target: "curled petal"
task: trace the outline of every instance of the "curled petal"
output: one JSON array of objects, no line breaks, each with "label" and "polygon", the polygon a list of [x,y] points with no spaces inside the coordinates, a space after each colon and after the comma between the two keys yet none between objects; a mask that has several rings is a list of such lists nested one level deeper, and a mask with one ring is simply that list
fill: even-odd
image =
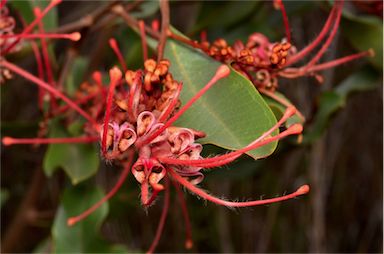
[{"label": "curled petal", "polygon": [[192,144],[182,151],[181,154],[188,154],[189,159],[196,160],[201,158],[200,154],[202,150],[202,145],[197,143],[193,143],[195,144]]},{"label": "curled petal", "polygon": [[142,136],[149,133],[153,125],[155,124],[156,120],[155,116],[151,112],[147,111],[143,111],[145,112],[140,113],[137,119],[137,134],[138,136]]},{"label": "curled petal", "polygon": [[157,160],[153,160],[152,168],[150,170],[151,172],[149,176],[149,183],[153,186],[159,183],[160,180],[166,175],[166,171],[163,165],[158,162]]},{"label": "curled petal", "polygon": [[133,128],[133,126],[126,122],[124,124],[120,126],[119,134],[119,138],[118,149],[122,152],[126,151],[136,140],[137,136]]},{"label": "curled petal", "polygon": [[132,167],[131,171],[134,176],[139,183],[143,183],[145,181],[146,177],[146,169],[145,167],[142,159],[138,159],[134,165]]},{"label": "curled petal", "polygon": [[194,135],[189,129],[183,128],[173,128],[172,131],[171,135],[169,135],[168,139],[172,145],[171,152],[175,154],[178,154],[183,151],[187,149],[190,145],[194,143]]}]

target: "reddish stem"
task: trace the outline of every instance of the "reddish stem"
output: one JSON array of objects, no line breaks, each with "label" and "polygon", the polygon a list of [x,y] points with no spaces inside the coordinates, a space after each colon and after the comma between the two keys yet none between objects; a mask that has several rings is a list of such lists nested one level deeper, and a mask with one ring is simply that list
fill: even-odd
[{"label": "reddish stem", "polygon": [[67,223],[68,226],[72,226],[80,221],[84,219],[94,212],[97,209],[105,202],[115,195],[125,181],[130,171],[132,162],[132,155],[128,158],[128,162],[124,168],[122,173],[114,187],[99,201],[96,203],[91,207],[79,215],[77,216],[68,218]]},{"label": "reddish stem", "polygon": [[157,228],[155,237],[147,253],[153,253],[159,241],[162,234],[166,219],[168,213],[170,197],[169,185],[169,181],[167,177],[165,179],[165,198],[162,212],[159,223]]},{"label": "reddish stem", "polygon": [[7,1],[8,0],[1,0],[0,3],[0,9],[2,9],[5,5]]},{"label": "reddish stem", "polygon": [[93,80],[95,81],[101,92],[102,96],[102,100],[105,101],[106,99],[106,90],[103,84],[102,80],[102,76],[100,72],[99,71],[95,71],[92,75]]},{"label": "reddish stem", "polygon": [[142,47],[143,53],[143,61],[146,61],[148,58],[148,50],[146,38],[145,29],[145,25],[144,21],[140,20],[138,22],[140,33]]},{"label": "reddish stem", "polygon": [[[59,4],[62,0],[51,0],[50,4],[45,8],[39,17],[38,17],[26,27],[20,35],[24,35],[29,33],[34,27],[53,7]],[[19,37],[10,45],[4,50],[4,54],[6,54],[18,44],[21,39],[21,37]]]},{"label": "reddish stem", "polygon": [[283,18],[284,25],[285,29],[285,32],[287,40],[290,44],[291,41],[291,38],[290,27],[288,18],[285,7],[282,1],[283,0],[277,0],[277,6],[281,11]]},{"label": "reddish stem", "polygon": [[109,41],[109,44],[112,49],[118,58],[119,62],[122,67],[125,73],[127,71],[127,67],[124,60],[123,56],[119,47],[116,40],[113,38],[112,37]]},{"label": "reddish stem", "polygon": [[26,34],[12,34],[0,35],[0,38],[3,39],[12,38],[31,39],[43,39],[41,38],[48,39],[66,39],[74,41],[79,41],[81,38],[81,34],[78,32],[73,32],[75,33],[67,34],[56,34],[52,33]]},{"label": "reddish stem", "polygon": [[28,80],[32,82],[58,97],[62,99],[64,101],[72,108],[85,118],[91,123],[92,123],[96,131],[99,127],[97,122],[87,113],[79,107],[70,99],[62,93],[45,82],[41,80],[35,76],[26,71],[11,63],[5,60],[0,61],[1,65],[2,66],[14,72]]},{"label": "reddish stem", "polygon": [[[73,102],[77,104],[80,105],[87,103],[90,100],[97,96],[101,92],[97,91],[84,97],[78,100],[77,100]],[[53,111],[53,115],[57,115],[63,113],[69,109],[70,108],[69,105],[65,105],[60,107],[54,112]]]},{"label": "reddish stem", "polygon": [[[305,67],[306,68],[308,68],[316,64],[323,55],[330,45],[334,38],[338,29],[342,12],[343,0],[341,0],[339,5],[338,5],[335,23],[331,31],[329,36],[317,54],[313,58]],[[337,4],[336,2],[335,5]]]},{"label": "reddish stem", "polygon": [[313,72],[320,71],[322,70],[331,68],[354,60],[357,59],[367,56],[373,57],[374,56],[374,52],[373,49],[369,49],[369,50],[362,52],[354,54],[337,59],[321,64],[315,65],[311,67],[310,67],[305,71],[309,72]]},{"label": "reddish stem", "polygon": [[100,139],[97,137],[77,137],[57,138],[21,138],[3,137],[2,141],[3,145],[7,146],[19,144],[54,144],[75,143],[92,143],[97,141]]},{"label": "reddish stem", "polygon": [[114,92],[115,88],[117,84],[121,79],[122,75],[121,71],[116,67],[115,67],[110,70],[109,75],[110,73],[110,82],[108,95],[107,99],[107,103],[104,121],[103,135],[102,138],[102,152],[104,156],[106,153],[106,148],[108,125],[110,117],[111,110]]},{"label": "reddish stem", "polygon": [[183,217],[185,224],[185,231],[186,236],[185,247],[187,249],[191,249],[193,246],[193,242],[192,237],[190,220],[188,211],[186,203],[184,197],[184,195],[180,188],[179,183],[172,181],[173,184],[176,190],[178,198],[181,208]]},{"label": "reddish stem", "polygon": [[170,19],[169,8],[169,4],[168,0],[162,0],[161,2],[160,0],[161,19],[162,19],[161,24],[161,30],[157,51],[158,55],[157,60],[158,64],[163,58],[163,56],[166,42],[168,35]]},{"label": "reddish stem", "polygon": [[199,188],[192,184],[182,177],[180,176],[171,169],[168,169],[169,172],[173,178],[173,179],[177,181],[186,188],[197,195],[207,200],[219,205],[223,205],[229,207],[247,207],[261,205],[274,203],[294,198],[308,193],[310,189],[309,185],[304,185],[300,187],[294,192],[290,194],[274,198],[262,200],[256,200],[252,201],[240,202],[227,201],[216,197],[211,195]]},{"label": "reddish stem", "polygon": [[228,76],[230,74],[230,70],[228,66],[224,65],[221,65],[217,70],[213,78],[195,95],[171,118],[164,124],[164,126],[160,128],[147,138],[142,141],[141,144],[136,144],[136,146],[141,147],[139,146],[147,144],[149,143],[159,135],[167,128],[173,124],[186,110],[194,104],[196,100],[197,100],[203,95],[219,80],[223,78]]},{"label": "reddish stem", "polygon": [[259,142],[265,138],[269,136],[276,130],[293,115],[297,112],[296,108],[292,105],[291,104],[285,111],[283,115],[277,123],[264,133],[254,141],[250,144],[247,146],[250,146]]},{"label": "reddish stem", "polygon": [[[38,47],[36,42],[35,41],[31,41],[31,46],[37,63],[38,71],[38,77],[42,80],[44,80],[44,68],[41,55]],[[40,87],[39,86],[38,97],[38,103],[40,110],[43,110],[43,101],[46,91]]]},{"label": "reddish stem", "polygon": [[291,65],[295,63],[300,60],[313,50],[316,46],[317,47],[324,37],[328,32],[331,27],[331,24],[334,20],[337,8],[337,4],[336,2],[330,13],[321,31],[317,37],[310,44],[300,51],[288,59],[286,66]]},{"label": "reddish stem", "polygon": [[[45,38],[41,38],[41,42],[42,54],[45,67],[45,71],[47,78],[48,83],[52,86],[56,86],[56,82],[54,81],[52,68],[51,65],[48,50],[48,46],[47,46]],[[51,94],[50,99],[52,109],[56,109],[57,106],[56,99],[53,94]],[[41,16],[41,10],[37,7],[33,9],[36,17],[37,18]],[[43,34],[44,34],[44,29],[41,20],[38,22],[39,32]]]}]

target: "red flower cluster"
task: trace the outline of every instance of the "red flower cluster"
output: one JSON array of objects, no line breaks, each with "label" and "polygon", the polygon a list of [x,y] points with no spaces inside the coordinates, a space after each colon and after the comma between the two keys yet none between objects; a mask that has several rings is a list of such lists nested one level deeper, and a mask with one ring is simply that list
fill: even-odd
[{"label": "red flower cluster", "polygon": [[[1,40],[7,40],[5,52],[9,52],[23,39],[38,38],[42,40],[42,61],[38,47],[35,53],[39,68],[39,78],[2,58],[1,63],[2,67],[25,78],[39,87],[43,91],[41,96],[48,95],[52,108],[49,117],[53,117],[66,112],[70,109],[84,117],[88,121],[84,127],[84,136],[69,138],[51,138],[19,139],[3,137],[3,145],[24,144],[72,143],[84,143],[101,142],[101,155],[107,160],[113,161],[124,168],[118,182],[104,198],[80,215],[68,219],[68,225],[73,225],[86,217],[117,192],[130,172],[141,185],[141,201],[144,207],[150,206],[161,191],[165,191],[165,201],[156,236],[148,252],[153,252],[159,240],[168,211],[170,182],[172,182],[180,194],[180,185],[199,196],[214,203],[230,207],[246,207],[273,203],[293,198],[308,193],[310,186],[304,185],[291,194],[269,199],[241,202],[232,202],[215,197],[197,186],[203,179],[202,169],[218,167],[231,163],[245,153],[290,135],[300,134],[303,127],[299,124],[292,125],[277,135],[271,135],[296,112],[296,108],[290,105],[280,120],[267,131],[244,148],[211,158],[201,158],[202,145],[195,140],[205,136],[205,133],[193,129],[174,126],[174,122],[216,83],[230,74],[228,65],[221,65],[208,83],[184,105],[180,105],[179,97],[183,84],[175,80],[169,70],[170,62],[166,60],[145,60],[144,69],[135,71],[127,70],[116,41],[111,38],[110,45],[115,52],[125,73],[124,79],[121,70],[115,67],[109,71],[110,81],[108,88],[104,87],[100,72],[94,72],[92,82],[83,83],[73,100],[64,94],[54,80],[45,42],[45,38],[64,38],[72,40],[80,40],[80,34],[46,34],[42,29],[40,21],[47,12],[61,1],[55,0],[44,11],[35,10],[36,19],[18,35],[10,33],[1,35]],[[286,62],[293,61],[287,58],[292,50],[289,43],[272,44],[260,34],[253,34],[245,45],[238,41],[231,49],[223,40],[215,42],[213,46],[207,45],[206,50],[215,58],[226,63],[236,60],[233,65],[240,69],[246,66],[245,72],[256,70],[256,76],[260,76],[260,71],[264,70],[277,75]],[[186,248],[192,247],[191,233],[189,227],[189,218],[183,196],[179,194],[187,230]],[[340,6],[338,3],[333,15],[337,21],[340,15]],[[29,33],[39,23],[41,34]],[[60,106],[55,102],[56,98],[62,100],[68,105]],[[144,48],[144,60],[147,53]],[[10,43],[8,38],[14,38]],[[136,162],[132,162],[136,155]]]},{"label": "red flower cluster", "polygon": [[[322,76],[317,72],[330,68],[367,56],[373,56],[374,53],[372,49],[362,52],[319,64],[319,61],[329,47],[333,40],[338,29],[341,17],[344,0],[335,1],[334,5],[321,31],[313,41],[303,49],[299,51],[291,44],[290,28],[284,6],[281,0],[275,0],[274,3],[276,8],[282,11],[286,37],[280,42],[270,42],[266,36],[260,33],[254,33],[249,36],[246,44],[239,40],[235,41],[233,45],[229,45],[224,38],[216,39],[213,43],[209,43],[206,38],[206,34],[202,32],[201,42],[192,41],[171,33],[170,37],[200,49],[213,58],[223,63],[230,65],[253,83],[259,92],[268,96],[287,107],[291,106],[290,102],[274,94],[278,86],[280,78],[296,78],[304,76],[313,76],[321,83],[323,80]],[[302,60],[309,54],[318,47],[320,48],[313,58],[307,63],[300,67],[293,67],[293,65]],[[304,122],[304,118],[300,112],[296,113]]]}]

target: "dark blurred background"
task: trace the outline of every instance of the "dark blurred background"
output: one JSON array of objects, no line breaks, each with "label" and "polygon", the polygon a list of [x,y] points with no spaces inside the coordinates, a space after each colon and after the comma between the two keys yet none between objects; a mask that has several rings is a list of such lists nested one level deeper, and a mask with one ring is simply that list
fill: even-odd
[{"label": "dark blurred background", "polygon": [[[301,184],[308,183],[311,187],[311,193],[298,199],[268,206],[232,210],[205,202],[192,195],[185,195],[191,217],[194,246],[191,252],[383,252],[382,214],[383,210],[383,131],[382,47],[376,60],[362,59],[322,72],[325,82],[321,85],[313,78],[301,78],[293,80],[280,80],[279,90],[289,98],[306,117],[305,134],[312,138],[300,145],[285,141],[281,142],[276,152],[269,158],[255,162],[248,158],[243,158],[230,166],[208,172],[202,186],[213,194],[232,199],[250,199],[275,196],[292,191]],[[31,252],[46,239],[50,242],[50,228],[64,187],[69,184],[63,172],[57,172],[50,178],[46,178],[41,171],[45,147],[15,146],[1,149],[1,172],[2,204],[1,223],[2,245],[6,252]],[[280,41],[284,34],[281,13],[273,8],[273,3],[268,1],[224,2],[176,1],[171,3],[171,24],[184,33],[198,40],[200,30],[206,30],[210,41],[222,37],[232,42],[236,39],[246,40],[249,34],[261,31],[273,41]],[[103,238],[115,243],[126,245],[130,251],[145,250],[151,242],[160,216],[162,202],[158,202],[146,212],[140,207],[137,184],[131,179],[110,203],[110,213],[102,228]],[[368,1],[352,2],[347,1],[344,8],[349,14],[343,16],[341,27],[332,45],[321,61],[327,61],[373,47],[368,45],[382,45],[382,1]],[[121,22],[102,25],[86,30],[87,35],[81,43],[75,46],[60,42],[54,47],[59,66],[63,63],[68,47],[72,47],[78,55],[89,60],[87,74],[101,66],[110,67],[116,60],[105,41],[111,36],[116,37],[121,44],[129,68],[139,68],[142,62],[139,37]],[[36,135],[40,114],[36,106],[37,88],[26,84],[23,79],[16,77],[1,88],[1,131],[3,136],[32,137]],[[330,11],[330,2],[286,1],[286,6],[292,30],[292,42],[299,49],[303,48],[319,33]],[[163,252],[184,252],[184,231],[180,209],[176,199],[176,193],[172,193],[172,202],[166,228],[156,251]],[[70,23],[106,3],[85,1],[65,1],[58,8],[59,25]],[[349,82],[357,82],[358,89],[352,90],[338,106],[329,106],[324,94],[333,92],[349,78]],[[109,190],[119,174],[103,163],[97,175],[92,181]],[[371,37],[361,33],[369,28],[358,28],[364,18],[379,20],[381,33]],[[13,61],[28,69],[35,69],[33,57],[28,55],[21,57],[13,56]],[[155,17],[160,17],[157,8],[148,4],[142,6],[149,11],[145,20],[150,21]],[[358,73],[365,73],[366,79],[358,79]],[[327,106],[334,108],[327,112]]]}]

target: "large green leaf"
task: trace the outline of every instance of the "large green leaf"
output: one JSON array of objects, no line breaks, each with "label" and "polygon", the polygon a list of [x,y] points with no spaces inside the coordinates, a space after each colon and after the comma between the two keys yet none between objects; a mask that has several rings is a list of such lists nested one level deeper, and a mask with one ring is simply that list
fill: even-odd
[{"label": "large green leaf", "polygon": [[53,251],[55,253],[85,253],[98,252],[96,253],[127,252],[122,246],[112,246],[102,239],[98,234],[101,224],[108,214],[108,204],[105,203],[85,219],[70,227],[67,224],[67,219],[72,216],[75,216],[82,213],[88,208],[101,199],[104,195],[100,189],[93,187],[76,186],[66,190],[63,196],[61,204],[56,215],[52,229]]},{"label": "large green leaf", "polygon": [[[276,123],[276,119],[274,115],[250,81],[232,69],[231,74],[218,82],[205,94],[177,121],[175,125],[192,128],[205,132],[208,136],[200,142],[213,144],[228,149],[237,149],[245,146],[261,135]],[[176,80],[183,82],[183,90],[181,94],[181,100],[183,105],[202,88],[213,76],[220,64],[198,51],[174,41],[168,40],[165,52],[165,58],[169,59],[171,63],[170,71]],[[277,146],[276,142],[249,153],[252,157],[257,158],[265,157],[271,154]]]},{"label": "large green leaf", "polygon": [[[44,158],[44,171],[48,176],[52,175],[55,170],[62,167],[70,178],[73,184],[76,184],[92,176],[97,172],[99,165],[99,161],[98,152],[94,144],[50,144]],[[50,131],[50,137],[70,137],[68,133],[59,122],[56,120],[51,122]]]}]

